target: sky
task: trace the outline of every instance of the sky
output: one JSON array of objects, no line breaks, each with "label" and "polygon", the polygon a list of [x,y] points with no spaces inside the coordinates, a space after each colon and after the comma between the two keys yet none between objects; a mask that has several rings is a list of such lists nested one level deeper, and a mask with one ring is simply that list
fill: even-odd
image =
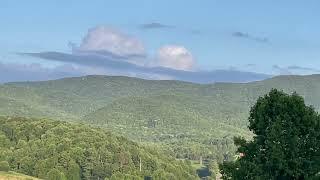
[{"label": "sky", "polygon": [[[171,0],[137,0],[133,1],[123,0],[92,0],[88,1],[72,0],[53,0],[49,1],[37,0],[22,1],[14,0],[1,0],[0,11],[0,61],[2,65],[14,64],[28,68],[34,64],[40,64],[42,68],[56,68],[61,66],[65,67],[65,62],[48,59],[44,60],[28,56],[20,56],[15,53],[37,53],[51,51],[72,54],[96,54],[120,57],[125,57],[125,61],[138,65],[152,67],[156,66],[187,71],[210,71],[218,69],[229,69],[276,75],[281,74],[311,74],[320,72],[320,25],[319,21],[320,13],[320,1],[314,0],[299,1],[295,0],[243,0],[239,1],[229,0],[203,0],[199,1]],[[90,67],[91,74],[98,71]],[[82,63],[79,67],[84,68]]]}]

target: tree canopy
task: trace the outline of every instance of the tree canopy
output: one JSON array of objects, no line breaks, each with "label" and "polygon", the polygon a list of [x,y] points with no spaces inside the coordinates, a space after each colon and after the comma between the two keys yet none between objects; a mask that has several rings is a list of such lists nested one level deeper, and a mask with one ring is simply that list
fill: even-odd
[{"label": "tree canopy", "polygon": [[238,147],[238,152],[242,155],[234,162],[226,162],[220,166],[223,179],[307,179],[320,178],[320,115],[311,107],[306,105],[302,97],[295,93],[291,95],[286,94],[273,88],[265,97],[260,97],[250,111],[249,123],[249,128],[255,135],[251,141],[247,141],[242,138],[235,138],[235,143]]},{"label": "tree canopy", "polygon": [[13,171],[45,179],[52,179],[56,180],[61,179],[75,180],[82,179],[117,179],[121,176],[126,177],[123,179],[142,179],[146,176],[163,178],[170,174],[179,179],[196,179],[196,172],[190,165],[183,161],[178,161],[155,148],[139,145],[122,137],[115,136],[105,130],[91,127],[87,125],[40,119],[24,118],[0,117],[0,171],[8,171],[9,167]]}]

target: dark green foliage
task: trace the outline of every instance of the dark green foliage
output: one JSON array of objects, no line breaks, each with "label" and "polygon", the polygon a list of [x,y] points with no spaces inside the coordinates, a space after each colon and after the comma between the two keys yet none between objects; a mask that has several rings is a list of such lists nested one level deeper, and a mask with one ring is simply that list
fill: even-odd
[{"label": "dark green foliage", "polygon": [[0,161],[0,171],[8,172],[10,169],[9,163],[6,161]]},{"label": "dark green foliage", "polygon": [[[46,179],[66,179],[70,180],[83,179],[117,179],[119,175],[125,179],[135,180],[141,179],[145,176],[154,176],[159,169],[172,174],[180,179],[193,179],[196,177],[195,170],[189,165],[183,162],[177,161],[171,157],[154,148],[142,147],[137,144],[122,137],[114,136],[104,130],[90,127],[85,125],[77,124],[72,124],[64,122],[33,119],[0,117],[0,134],[3,134],[5,138],[5,147],[0,143],[1,153],[1,159],[8,161],[13,171],[30,175]],[[142,170],[140,172],[140,158]]]},{"label": "dark green foliage", "polygon": [[320,116],[315,112],[313,108],[305,105],[303,98],[295,93],[288,95],[280,91],[274,89],[268,94],[258,99],[257,103],[253,106],[250,112],[249,122],[250,122],[249,128],[255,135],[253,140],[249,141],[239,138],[235,138],[235,144],[239,146],[238,152],[245,155],[239,158],[236,162],[228,162],[221,166],[221,170],[224,179],[307,179],[314,178],[320,171]]}]

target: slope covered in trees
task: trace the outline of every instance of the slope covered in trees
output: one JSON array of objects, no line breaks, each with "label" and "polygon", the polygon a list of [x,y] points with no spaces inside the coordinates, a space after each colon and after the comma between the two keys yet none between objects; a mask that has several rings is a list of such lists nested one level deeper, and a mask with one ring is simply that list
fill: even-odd
[{"label": "slope covered in trees", "polygon": [[[232,152],[233,147],[232,138],[230,131],[234,135],[249,137],[252,135],[247,130],[226,124],[227,123],[212,120],[208,114],[210,114],[209,108],[205,103],[197,101],[193,98],[182,95],[156,95],[158,96],[140,97],[133,97],[123,98],[114,102],[109,105],[94,112],[83,118],[83,122],[89,122],[111,130],[118,133],[140,142],[153,142],[160,143],[162,147],[171,149],[177,158],[184,158],[192,160],[199,160],[201,157],[205,159],[214,159],[220,161],[224,160],[223,153]],[[232,154],[227,155],[232,157]]]},{"label": "slope covered in trees", "polygon": [[[14,114],[30,116],[44,116],[52,118],[63,117],[67,117],[71,120],[77,119],[95,111],[108,105],[119,99],[129,97],[145,97],[163,95],[183,95],[189,98],[189,101],[183,102],[188,106],[192,105],[198,109],[202,108],[211,113],[209,117],[219,121],[227,119],[226,113],[229,114],[228,121],[235,121],[238,123],[245,121],[248,115],[249,106],[253,104],[258,97],[268,92],[271,88],[275,88],[283,90],[288,93],[296,91],[303,96],[308,104],[313,104],[317,110],[320,106],[320,95],[317,93],[320,89],[320,75],[313,75],[309,76],[281,76],[262,81],[256,82],[239,84],[235,83],[220,83],[204,85],[188,83],[176,81],[156,81],[125,77],[95,76],[90,76],[75,78],[68,78],[59,80],[38,82],[8,83],[0,86],[0,112],[3,114],[14,115]],[[241,123],[245,127],[245,123]],[[23,109],[22,111],[16,109]]]},{"label": "slope covered in trees", "polygon": [[156,179],[161,179],[171,177],[175,179],[196,179],[195,170],[188,164],[184,161],[177,161],[169,156],[164,154],[155,148],[149,147],[142,147],[137,144],[122,137],[114,136],[104,130],[90,127],[85,125],[39,119],[0,117],[0,161],[9,163],[11,170],[40,178],[47,179],[54,177],[58,179],[123,179],[120,177],[127,177],[130,179],[141,179],[147,175]]},{"label": "slope covered in trees", "polygon": [[152,143],[158,143],[162,148],[169,149],[178,158],[188,158],[192,160],[209,159],[217,161],[233,158],[232,153],[234,149],[232,137],[240,135],[250,139],[252,134],[247,129],[250,106],[254,104],[258,97],[264,95],[272,88],[276,88],[288,93],[295,91],[304,97],[307,104],[313,105],[317,111],[320,107],[320,75],[313,75],[309,76],[281,76],[258,82],[244,83],[220,83],[204,85],[175,81],[156,81],[125,77],[91,76],[64,79],[52,81],[15,83],[0,85],[0,115],[13,115],[31,117],[43,117],[55,119],[62,119],[68,121],[79,121],[100,126],[139,142]]}]

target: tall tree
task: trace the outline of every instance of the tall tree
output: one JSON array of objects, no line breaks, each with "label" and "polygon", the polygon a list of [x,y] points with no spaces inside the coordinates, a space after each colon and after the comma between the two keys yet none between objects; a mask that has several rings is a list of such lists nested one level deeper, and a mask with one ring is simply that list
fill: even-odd
[{"label": "tall tree", "polygon": [[252,108],[250,112],[249,123],[249,128],[255,135],[252,141],[247,141],[241,138],[235,138],[235,144],[239,146],[238,151],[242,156],[236,161],[225,163],[220,166],[223,179],[305,179],[320,178],[320,118],[317,112],[311,107],[305,105],[303,98],[295,93],[289,95],[274,89],[262,98],[261,96]]}]

